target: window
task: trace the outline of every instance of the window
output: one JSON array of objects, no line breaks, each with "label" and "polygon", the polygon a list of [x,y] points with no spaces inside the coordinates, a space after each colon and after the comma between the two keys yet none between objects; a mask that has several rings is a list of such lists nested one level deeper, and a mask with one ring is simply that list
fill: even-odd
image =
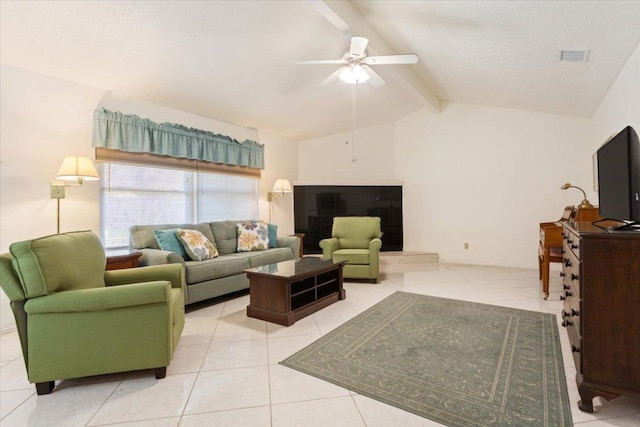
[{"label": "window", "polygon": [[148,224],[205,222],[232,219],[247,219],[258,218],[257,178],[250,177],[167,169],[112,163],[100,163],[101,185],[101,235],[103,243],[106,248],[128,247],[129,243],[129,227],[133,225]]}]

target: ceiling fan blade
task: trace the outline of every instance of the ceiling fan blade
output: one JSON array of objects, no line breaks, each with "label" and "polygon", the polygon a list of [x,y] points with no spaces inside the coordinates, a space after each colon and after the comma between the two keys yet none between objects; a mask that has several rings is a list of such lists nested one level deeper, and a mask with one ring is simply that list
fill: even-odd
[{"label": "ceiling fan blade", "polygon": [[317,60],[301,61],[297,61],[296,64],[342,64],[346,63],[341,59],[337,59],[339,60]]},{"label": "ceiling fan blade", "polygon": [[346,67],[341,67],[325,79],[318,86],[323,87],[331,83],[336,80],[339,76],[340,72]]},{"label": "ceiling fan blade", "polygon": [[413,64],[418,62],[418,56],[414,54],[402,54],[398,55],[374,56],[365,58],[363,62],[370,65],[400,64]]},{"label": "ceiling fan blade", "polygon": [[363,37],[356,36],[351,37],[350,51],[350,55],[363,56],[369,40]]},{"label": "ceiling fan blade", "polygon": [[361,65],[363,69],[365,69],[368,74],[370,78],[369,80],[374,87],[379,87],[385,84],[385,81],[371,68],[366,65],[362,64],[364,65]]}]

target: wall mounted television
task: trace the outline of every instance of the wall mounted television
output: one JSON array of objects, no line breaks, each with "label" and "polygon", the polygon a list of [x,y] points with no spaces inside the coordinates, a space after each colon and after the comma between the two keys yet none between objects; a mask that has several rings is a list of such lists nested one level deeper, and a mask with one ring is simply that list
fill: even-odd
[{"label": "wall mounted television", "polygon": [[361,185],[294,185],[294,225],[296,233],[304,233],[303,246],[304,254],[315,254],[322,253],[318,243],[321,239],[331,237],[332,225],[334,216],[377,216],[381,218],[382,240],[382,251],[403,251],[402,190],[402,185],[365,186]]},{"label": "wall mounted television", "polygon": [[637,134],[633,127],[629,126],[605,142],[597,151],[598,184],[599,198],[599,213],[603,218],[615,220],[623,224],[612,228],[622,230],[627,229],[640,231],[640,142]]}]

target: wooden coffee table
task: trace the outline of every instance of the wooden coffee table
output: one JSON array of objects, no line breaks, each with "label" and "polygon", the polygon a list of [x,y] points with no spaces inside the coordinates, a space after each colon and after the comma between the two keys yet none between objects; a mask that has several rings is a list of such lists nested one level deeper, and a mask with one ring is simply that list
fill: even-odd
[{"label": "wooden coffee table", "polygon": [[250,282],[250,303],[247,307],[247,316],[287,326],[293,325],[296,321],[313,313],[333,303],[346,298],[346,293],[343,287],[342,269],[345,263],[341,262],[325,261],[316,257],[305,257],[297,261],[286,261],[245,270]]}]

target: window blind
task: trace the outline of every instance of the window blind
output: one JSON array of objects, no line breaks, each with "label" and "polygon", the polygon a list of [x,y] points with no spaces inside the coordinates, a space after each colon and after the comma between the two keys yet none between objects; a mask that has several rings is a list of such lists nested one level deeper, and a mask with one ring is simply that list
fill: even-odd
[{"label": "window blind", "polygon": [[103,243],[106,248],[129,247],[129,228],[133,225],[170,223],[175,224],[258,218],[258,183],[255,177],[240,176],[114,163],[100,163],[101,187],[101,232]]}]

